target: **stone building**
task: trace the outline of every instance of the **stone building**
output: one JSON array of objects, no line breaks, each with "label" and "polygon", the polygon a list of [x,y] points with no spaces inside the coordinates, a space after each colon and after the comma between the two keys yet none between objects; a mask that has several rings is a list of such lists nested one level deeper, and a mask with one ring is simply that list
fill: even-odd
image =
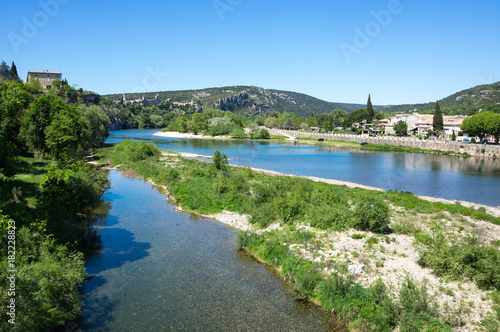
[{"label": "stone building", "polygon": [[27,78],[27,82],[32,82],[32,80],[37,79],[40,83],[43,88],[47,88],[52,86],[52,82],[57,79],[58,80],[62,80],[62,73],[60,72],[51,72],[47,70],[43,71],[28,71]]}]

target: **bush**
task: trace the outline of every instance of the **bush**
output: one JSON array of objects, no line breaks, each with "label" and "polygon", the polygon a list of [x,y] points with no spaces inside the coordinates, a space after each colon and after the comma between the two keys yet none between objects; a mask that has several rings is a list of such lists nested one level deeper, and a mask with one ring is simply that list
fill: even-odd
[{"label": "bush", "polygon": [[218,149],[216,149],[212,158],[215,169],[220,171],[227,172],[227,169],[228,159],[225,153],[221,153]]},{"label": "bush", "polygon": [[149,158],[153,158],[157,160],[161,152],[157,146],[152,143],[137,142],[129,140],[125,140],[114,147],[115,156],[114,154],[113,158],[114,164],[120,164],[139,161],[144,160]]},{"label": "bush", "polygon": [[336,231],[342,231],[348,229],[352,224],[352,212],[345,206],[339,204],[332,206],[324,204],[320,206],[311,206],[309,210],[308,215],[312,227],[316,227],[322,229],[332,229]]},{"label": "bush", "polygon": [[359,198],[354,211],[354,227],[357,229],[367,231],[380,232],[386,228],[389,224],[390,210],[388,204],[381,198],[370,193],[371,194],[364,194]]},{"label": "bush", "polygon": [[264,128],[262,128],[259,133],[259,138],[264,139],[270,139],[271,137],[268,130]]}]

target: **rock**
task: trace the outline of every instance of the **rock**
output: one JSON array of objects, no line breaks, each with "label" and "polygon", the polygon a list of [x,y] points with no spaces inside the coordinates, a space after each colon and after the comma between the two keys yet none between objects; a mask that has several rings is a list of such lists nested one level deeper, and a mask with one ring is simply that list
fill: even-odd
[{"label": "rock", "polygon": [[323,256],[325,256],[325,254],[322,250],[318,250],[317,253]]},{"label": "rock", "polygon": [[363,265],[365,264],[358,264],[360,265],[353,264],[348,266],[348,272],[352,274],[360,274],[362,273],[365,266]]}]

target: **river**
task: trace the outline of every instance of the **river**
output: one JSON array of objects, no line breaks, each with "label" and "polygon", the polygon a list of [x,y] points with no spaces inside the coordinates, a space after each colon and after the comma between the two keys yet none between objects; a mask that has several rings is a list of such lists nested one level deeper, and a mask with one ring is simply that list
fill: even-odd
[{"label": "river", "polygon": [[251,257],[236,248],[234,231],[224,224],[185,213],[178,213],[159,189],[142,180],[123,177],[119,171],[110,171],[111,188],[105,196],[109,210],[94,222],[103,247],[86,262],[87,273],[92,277],[82,286],[83,304],[80,325],[82,331],[320,331],[342,330],[327,312],[309,303],[294,300],[287,292],[280,279]]},{"label": "river", "polygon": [[106,142],[119,142],[125,139],[141,140],[154,143],[164,150],[170,151],[189,152],[212,156],[215,149],[219,149],[228,155],[231,164],[242,165],[271,170],[283,173],[340,180],[391,190],[409,191],[415,194],[455,200],[468,201],[493,206],[500,206],[500,161],[474,157],[467,158],[455,156],[423,154],[370,152],[354,148],[325,148],[314,146],[295,146],[265,142],[206,140],[197,139],[193,140],[152,136],[157,130],[130,130],[112,131]]}]

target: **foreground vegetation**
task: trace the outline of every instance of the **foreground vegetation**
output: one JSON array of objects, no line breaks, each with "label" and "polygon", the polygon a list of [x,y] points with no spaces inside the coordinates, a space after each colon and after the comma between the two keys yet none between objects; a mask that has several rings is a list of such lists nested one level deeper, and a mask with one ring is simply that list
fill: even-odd
[{"label": "foreground vegetation", "polygon": [[[500,253],[498,240],[484,240],[484,233],[473,231],[474,220],[495,227],[500,224],[500,218],[489,215],[484,209],[467,208],[459,204],[446,204],[421,200],[410,193],[398,192],[376,192],[315,182],[302,178],[283,176],[270,176],[255,172],[248,168],[230,167],[224,154],[216,150],[212,163],[177,158],[173,155],[163,156],[155,145],[129,141],[125,141],[114,147],[99,150],[96,155],[102,163],[120,164],[123,171],[133,175],[148,178],[159,184],[166,185],[171,197],[184,209],[206,214],[220,213],[225,210],[245,214],[260,232],[241,232],[238,237],[238,244],[281,271],[281,275],[292,283],[297,299],[313,299],[345,320],[355,329],[370,330],[391,330],[399,325],[401,331],[444,330],[465,324],[463,317],[472,309],[461,305],[453,311],[436,300],[436,293],[431,293],[425,283],[408,276],[395,285],[390,285],[381,278],[363,286],[349,270],[359,253],[332,253],[326,260],[320,252],[327,251],[332,238],[346,232],[359,232],[351,237],[361,239],[368,234],[374,234],[366,242],[364,249],[370,256],[377,257],[376,251],[385,251],[379,241],[391,243],[396,236],[411,236],[420,255],[418,263],[422,267],[430,267],[437,278],[460,282],[473,282],[478,289],[484,290],[484,301],[496,301],[493,312],[483,312],[477,327],[484,330],[498,331],[500,316]],[[383,266],[383,261],[374,263],[367,260],[366,264],[378,268]],[[266,229],[269,225],[280,225],[278,230]],[[447,217],[459,226],[449,227]],[[446,296],[452,292],[443,286],[443,292]],[[416,219],[426,219],[420,225]],[[315,255],[309,258],[304,252]]]},{"label": "foreground vegetation", "polygon": [[[87,216],[98,203],[108,184],[106,174],[83,162],[85,152],[102,143],[107,134],[108,120],[101,108],[78,103],[83,100],[72,93],[79,94],[72,88],[59,86],[60,90],[43,90],[38,82],[23,84],[11,67],[4,65],[0,76],[0,310],[0,331],[49,331],[77,317],[81,307],[79,289],[85,279],[84,254],[90,252],[95,239],[92,229],[87,226]],[[11,79],[3,80],[6,71]]]}]

